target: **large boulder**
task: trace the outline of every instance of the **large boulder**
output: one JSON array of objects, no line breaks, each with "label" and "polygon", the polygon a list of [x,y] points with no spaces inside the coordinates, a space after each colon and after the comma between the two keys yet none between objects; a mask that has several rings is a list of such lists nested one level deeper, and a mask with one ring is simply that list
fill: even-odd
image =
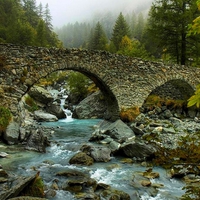
[{"label": "large boulder", "polygon": [[45,105],[49,104],[47,103],[53,102],[54,99],[50,92],[49,92],[43,88],[35,85],[36,86],[34,86],[29,90],[28,94],[35,100]]},{"label": "large boulder", "polygon": [[69,160],[70,165],[71,164],[85,165],[87,166],[92,165],[94,161],[92,157],[88,156],[87,154],[83,152],[80,152],[76,154]]},{"label": "large boulder", "polygon": [[156,150],[152,145],[139,142],[129,142],[121,145],[120,150],[122,150],[124,154],[128,157],[133,158],[137,160],[142,161],[151,158],[155,155]]},{"label": "large boulder", "polygon": [[29,134],[27,134],[25,141],[26,141],[26,145],[25,149],[30,150],[36,151],[39,152],[46,152],[46,147],[50,144],[46,136],[43,135],[42,130],[36,129],[32,129],[34,130],[31,130]]},{"label": "large boulder", "polygon": [[34,112],[34,119],[40,122],[49,122],[58,121],[58,118],[56,116],[49,113],[47,113],[41,110],[38,110]]},{"label": "large boulder", "polygon": [[[38,176],[38,174],[27,177],[10,177],[9,183],[10,182],[12,182],[12,184],[8,184],[7,182],[7,190],[3,189],[0,188],[0,200],[10,199],[15,198],[18,200],[19,199],[26,199],[24,200],[32,199],[30,198],[25,198],[27,197],[21,198],[23,197],[18,197],[23,190],[28,186],[33,183],[33,182]],[[33,200],[35,198],[33,197],[32,197]]]},{"label": "large boulder", "polygon": [[130,141],[135,139],[135,135],[132,129],[126,125],[123,121],[119,120],[118,120],[113,123],[107,125],[109,126],[104,126],[101,130],[101,126],[100,128],[100,132],[103,134],[107,135],[116,141],[120,143],[122,143],[126,141]]},{"label": "large boulder", "polygon": [[97,162],[106,162],[110,161],[111,157],[110,158],[111,150],[109,148],[100,146],[97,147],[93,146],[86,145],[82,146],[81,150],[86,153],[86,154],[90,156]]},{"label": "large boulder", "polygon": [[18,123],[16,122],[11,122],[6,129],[6,130],[3,136],[5,141],[9,144],[11,145],[13,144],[17,144],[19,141],[20,127]]},{"label": "large boulder", "polygon": [[100,91],[99,91],[92,94],[80,102],[76,107],[73,114],[73,117],[81,119],[96,118],[104,118],[104,113],[106,113],[107,107],[105,99]]},{"label": "large boulder", "polygon": [[67,118],[66,117],[66,116],[65,112],[61,109],[60,105],[57,105],[53,103],[51,103],[51,104],[46,106],[46,111],[51,114],[54,115],[59,119]]}]

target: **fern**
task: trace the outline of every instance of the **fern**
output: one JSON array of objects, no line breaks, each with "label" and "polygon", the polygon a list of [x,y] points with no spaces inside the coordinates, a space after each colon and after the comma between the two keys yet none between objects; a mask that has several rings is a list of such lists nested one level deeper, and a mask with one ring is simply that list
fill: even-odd
[{"label": "fern", "polygon": [[188,101],[187,107],[188,105],[188,107],[192,107],[192,106],[196,105],[197,109],[198,108],[200,107],[200,83],[197,87],[197,88],[194,95],[189,98]]}]

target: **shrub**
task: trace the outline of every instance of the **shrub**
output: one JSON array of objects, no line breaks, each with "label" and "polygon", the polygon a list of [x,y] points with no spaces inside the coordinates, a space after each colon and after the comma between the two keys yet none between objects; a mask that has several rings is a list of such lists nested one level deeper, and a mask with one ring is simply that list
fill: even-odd
[{"label": "shrub", "polygon": [[38,107],[34,100],[29,96],[28,95],[25,99],[25,102],[27,106],[28,104],[28,108],[27,108],[30,112],[34,112],[34,111],[38,110]]},{"label": "shrub", "polygon": [[132,107],[127,109],[123,108],[121,110],[120,115],[120,119],[125,122],[130,122],[134,120],[140,113],[139,108],[137,107]]},{"label": "shrub", "polygon": [[76,72],[72,72],[69,76],[67,81],[69,86],[70,90],[71,93],[75,94],[75,93],[80,95],[81,96],[86,97],[88,93],[88,87],[90,84],[90,79],[88,78],[84,75],[80,73]]},{"label": "shrub", "polygon": [[11,121],[12,117],[10,110],[4,107],[0,106],[0,132],[5,131],[6,127],[8,126],[10,121]]}]

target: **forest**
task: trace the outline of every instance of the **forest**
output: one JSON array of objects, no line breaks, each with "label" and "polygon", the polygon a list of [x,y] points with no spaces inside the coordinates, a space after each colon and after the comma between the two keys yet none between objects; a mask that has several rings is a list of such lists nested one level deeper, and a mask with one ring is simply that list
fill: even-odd
[{"label": "forest", "polygon": [[142,13],[135,13],[134,10],[129,13],[121,13],[115,14],[111,11],[98,16],[98,14],[91,20],[84,22],[69,23],[59,28],[54,28],[52,24],[52,17],[47,3],[44,7],[41,3],[37,5],[35,0],[0,0],[0,43],[13,43],[27,45],[49,47],[84,48],[96,50],[105,50],[110,52],[129,56],[138,57],[148,60],[162,61],[168,63],[175,63],[185,65],[199,66],[200,62],[200,49],[199,20],[200,12],[198,8],[199,1],[189,0],[154,0],[148,14]]},{"label": "forest", "polygon": [[37,6],[35,0],[1,0],[0,3],[0,43],[12,43],[17,44],[34,46],[53,47],[61,47],[62,45],[56,34],[53,30],[52,22],[51,24],[52,19],[48,5],[47,3],[44,7],[41,3]]}]

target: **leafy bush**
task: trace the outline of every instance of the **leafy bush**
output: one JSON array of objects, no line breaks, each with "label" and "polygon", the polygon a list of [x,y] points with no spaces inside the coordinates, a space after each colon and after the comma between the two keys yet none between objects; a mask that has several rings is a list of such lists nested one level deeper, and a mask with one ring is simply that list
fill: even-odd
[{"label": "leafy bush", "polygon": [[120,114],[120,119],[125,122],[130,122],[134,120],[140,113],[139,108],[137,107],[133,107],[131,108],[127,108],[129,109],[122,108]]},{"label": "leafy bush", "polygon": [[80,95],[84,97],[86,97],[88,93],[88,88],[90,84],[90,79],[88,78],[84,75],[80,73],[76,72],[71,72],[69,76],[67,82],[69,86],[70,90],[71,93],[75,94],[75,93]]},{"label": "leafy bush", "polygon": [[197,108],[200,108],[200,83],[197,87],[197,88],[194,95],[189,98],[188,101],[188,107],[192,107],[192,106],[196,105]]},{"label": "leafy bush", "polygon": [[10,110],[4,107],[0,106],[0,132],[5,131],[6,127],[8,126],[10,121],[11,121],[12,116]]},{"label": "leafy bush", "polygon": [[156,95],[149,95],[146,100],[145,103],[146,106],[152,108],[156,107],[167,106],[169,108],[174,108],[172,109],[180,108],[184,107],[186,104],[186,100],[176,99],[161,98],[160,96]]}]

